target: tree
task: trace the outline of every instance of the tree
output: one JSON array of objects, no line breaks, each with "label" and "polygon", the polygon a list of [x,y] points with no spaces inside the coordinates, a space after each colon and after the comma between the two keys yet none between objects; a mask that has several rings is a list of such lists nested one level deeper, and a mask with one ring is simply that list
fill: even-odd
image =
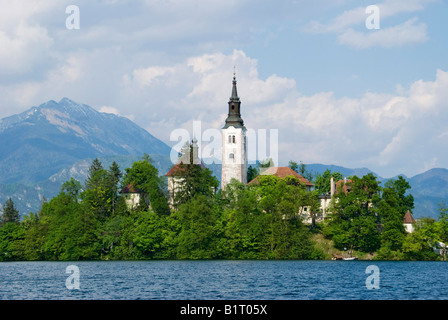
[{"label": "tree", "polygon": [[103,168],[102,164],[97,158],[92,161],[92,163],[89,169],[89,174],[85,183],[85,187],[83,191],[80,195],[80,198],[86,210],[97,218],[103,221],[112,213],[113,209],[112,202],[113,204],[110,177],[109,172]]},{"label": "tree", "polygon": [[23,251],[24,228],[20,224],[16,223],[7,223],[0,228],[0,261],[8,261],[21,260],[25,257],[23,255]]},{"label": "tree", "polygon": [[406,236],[406,232],[403,223],[403,219],[406,212],[414,207],[412,194],[406,195],[407,191],[410,187],[409,183],[401,176],[396,180],[388,180],[382,190],[381,200],[378,204],[378,212],[381,219],[381,238],[382,246],[386,248],[390,251],[400,251]]},{"label": "tree", "polygon": [[86,189],[93,189],[101,185],[102,185],[104,179],[107,172],[104,169],[102,164],[98,158],[95,158],[92,162],[91,166],[89,168],[89,173],[86,182]]},{"label": "tree", "polygon": [[259,169],[255,166],[250,165],[247,170],[247,181],[249,182],[256,178],[257,177],[259,173]]},{"label": "tree", "polygon": [[377,205],[379,201],[379,192],[380,188],[375,176],[371,173],[361,178],[355,176],[351,178],[351,187],[350,192],[345,192],[341,190],[335,194],[335,199],[332,213],[325,232],[329,237],[333,239],[335,247],[341,250],[359,250],[365,252],[372,252],[380,247],[379,221],[377,211]]},{"label": "tree", "polygon": [[19,212],[15,207],[13,200],[10,197],[6,202],[3,209],[3,213],[1,217],[1,221],[0,225],[4,225],[8,223],[11,223],[18,224],[20,220],[19,213]]},{"label": "tree", "polygon": [[64,182],[64,183],[61,188],[61,191],[66,193],[72,200],[76,202],[78,201],[78,197],[80,193],[82,187],[80,182],[72,177],[71,177],[69,181]]},{"label": "tree", "polygon": [[148,160],[139,160],[141,161],[134,162],[131,168],[127,168],[123,181],[124,185],[131,185],[135,188],[141,189],[148,196],[152,210],[158,214],[169,214],[170,212],[168,202],[163,190],[163,180],[158,176],[158,171]]},{"label": "tree", "polygon": [[174,196],[174,204],[177,208],[182,204],[186,203],[197,195],[203,195],[210,199],[214,197],[219,185],[219,181],[214,177],[212,172],[210,169],[201,167],[200,165],[180,163],[178,172],[179,186]]},{"label": "tree", "polygon": [[304,204],[308,211],[307,212],[311,220],[311,229],[314,229],[316,225],[316,220],[322,217],[321,205],[320,204],[319,197],[319,193],[315,190],[310,192],[306,192],[304,196]]},{"label": "tree", "polygon": [[303,224],[298,214],[301,208],[308,205],[306,197],[307,192],[298,179],[294,177],[280,178],[273,176],[262,176],[259,180],[259,184],[252,187],[256,189],[258,204],[258,210],[263,213],[263,218],[258,221],[262,221],[263,239],[263,243],[262,248],[265,252],[265,258],[302,259],[311,258],[315,252],[312,246],[308,229]]},{"label": "tree", "polygon": [[312,181],[313,177],[312,173],[306,169],[306,165],[301,161],[298,168],[298,173],[303,177],[310,181]]},{"label": "tree", "polygon": [[297,162],[290,160],[289,163],[289,167],[296,172],[298,172],[299,164],[298,166]]},{"label": "tree", "polygon": [[439,234],[440,230],[438,225],[435,219],[429,218],[422,218],[417,221],[414,231],[406,236],[405,240],[402,246],[402,250],[406,259],[409,260],[434,260],[438,259],[438,255],[434,252],[433,247],[435,246],[436,242],[440,241]]},{"label": "tree", "polygon": [[182,259],[208,259],[219,258],[221,254],[216,248],[220,247],[216,245],[219,238],[219,226],[217,223],[219,216],[216,211],[212,199],[203,194],[197,193],[187,202],[182,204],[174,215],[179,222],[181,227],[177,239],[177,258]]},{"label": "tree", "polygon": [[115,206],[117,201],[118,193],[118,184],[123,174],[122,173],[118,165],[114,160],[107,173],[106,180],[106,182],[111,193],[112,210],[112,214],[116,213],[115,212]]},{"label": "tree", "polygon": [[438,224],[439,236],[438,238],[445,246],[442,245],[441,252],[442,260],[446,259],[447,248],[448,244],[448,207],[445,201],[442,201],[442,202],[438,204],[439,208]]},{"label": "tree", "polygon": [[407,211],[412,211],[414,208],[414,199],[412,194],[408,194],[408,190],[412,188],[411,187],[408,181],[401,176],[400,175],[397,179],[393,179],[389,180],[385,183],[385,188],[389,189],[394,192],[397,198],[397,207],[400,213],[404,216]]},{"label": "tree", "polygon": [[264,215],[257,207],[257,201],[258,197],[256,192],[256,188],[248,188],[242,183],[233,178],[223,192],[223,197],[224,201],[222,207],[224,211],[223,215],[224,225],[224,231],[226,242],[224,251],[225,257],[229,259],[255,259],[260,258],[262,254],[266,254],[260,250],[263,246],[264,232]]},{"label": "tree", "polygon": [[339,172],[332,172],[331,170],[327,169],[321,174],[316,174],[314,181],[315,190],[317,191],[319,195],[322,195],[329,194],[331,190],[331,178],[333,177],[335,182],[336,182],[343,179],[343,175]]},{"label": "tree", "polygon": [[262,168],[266,168],[273,167],[275,165],[272,159],[273,158],[268,158],[264,160],[259,163],[259,167]]},{"label": "tree", "polygon": [[145,211],[140,214],[135,223],[135,230],[133,234],[132,240],[139,258],[150,259],[164,258],[165,242],[165,236],[168,232],[168,228],[167,221],[170,216],[159,215],[153,212]]}]

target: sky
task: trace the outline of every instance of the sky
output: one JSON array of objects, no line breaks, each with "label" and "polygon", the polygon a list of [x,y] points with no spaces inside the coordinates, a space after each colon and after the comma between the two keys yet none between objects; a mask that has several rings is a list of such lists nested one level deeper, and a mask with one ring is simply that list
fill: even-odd
[{"label": "sky", "polygon": [[179,142],[172,140],[172,133],[182,128],[192,133],[194,121],[200,121],[202,130],[222,128],[227,115],[233,75],[235,70],[244,125],[255,132],[278,130],[277,165],[284,166],[290,161],[339,165],[351,168],[369,168],[382,177],[392,177],[402,173],[409,177],[437,167],[448,167],[448,2],[443,0],[385,0],[378,2],[355,0],[271,0],[80,0],[0,0],[0,118],[19,113],[50,100],[58,101],[66,97],[101,111],[127,117],[170,146]]}]

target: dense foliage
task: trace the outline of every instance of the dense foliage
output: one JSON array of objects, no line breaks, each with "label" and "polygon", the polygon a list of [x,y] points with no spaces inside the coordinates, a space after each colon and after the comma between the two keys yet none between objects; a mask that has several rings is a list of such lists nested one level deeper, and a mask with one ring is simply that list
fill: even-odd
[{"label": "dense foliage", "polygon": [[445,259],[445,253],[444,248],[436,253],[438,246],[448,243],[448,227],[447,208],[442,204],[439,222],[432,219],[419,219],[414,225],[415,231],[411,233],[406,232],[403,223],[403,219],[407,211],[411,211],[414,207],[414,200],[412,195],[408,193],[411,185],[402,177],[387,181],[384,187],[381,187],[373,174],[368,174],[361,178],[355,176],[346,184],[350,186],[349,192],[345,192],[342,186],[337,191],[333,205],[332,213],[323,225],[323,234],[334,241],[334,246],[340,250],[357,251],[367,253],[376,253],[375,259],[396,260],[428,260]]},{"label": "dense foliage", "polygon": [[[350,192],[338,191],[332,205],[332,213],[324,222],[316,224],[304,224],[299,213],[306,207],[308,214],[317,218],[319,214],[319,193],[325,193],[329,187],[325,182],[330,176],[339,177],[336,173],[326,172],[322,175],[315,175],[319,190],[308,192],[294,176],[283,179],[271,176],[259,176],[258,183],[246,186],[234,180],[223,190],[217,191],[218,182],[211,172],[196,166],[183,167],[182,191],[178,193],[170,206],[164,181],[147,156],[122,172],[115,162],[106,170],[96,158],[92,163],[84,185],[72,178],[63,184],[59,195],[48,201],[44,200],[40,212],[27,214],[21,221],[11,199],[5,203],[0,221],[0,261],[23,260],[95,260],[150,259],[324,259],[329,258],[313,241],[313,234],[320,232],[339,250],[354,250],[358,252],[373,253],[380,259],[438,259],[445,256],[445,248],[440,246],[441,242],[448,243],[448,207],[441,205],[439,221],[424,218],[418,221],[415,232],[407,234],[402,223],[404,214],[413,208],[413,198],[408,192],[410,186],[403,177],[388,181],[383,188],[372,174],[362,177],[351,177]],[[119,189],[130,184],[148,194],[148,201],[142,201],[134,208],[129,208],[124,197],[119,194]],[[434,246],[440,248],[438,255],[434,250]]]},{"label": "dense foliage", "polygon": [[[123,176],[115,163],[106,170],[97,159],[92,162],[84,187],[75,179],[65,182],[58,196],[43,202],[41,210],[37,213],[30,213],[20,222],[15,218],[8,218],[0,229],[0,260],[54,260],[139,259],[307,259],[322,258],[322,254],[314,248],[309,230],[295,214],[304,201],[308,201],[304,187],[295,179],[282,180],[274,177],[260,178],[260,184],[249,188],[233,180],[225,192],[217,192],[218,182],[211,172],[195,166],[185,167],[182,191],[177,194],[174,208],[169,208],[164,184],[151,160],[147,158],[134,163],[132,167],[126,169]],[[119,195],[118,186],[125,186],[131,184],[149,195],[150,208],[143,200],[134,210],[127,207],[124,197]]]}]

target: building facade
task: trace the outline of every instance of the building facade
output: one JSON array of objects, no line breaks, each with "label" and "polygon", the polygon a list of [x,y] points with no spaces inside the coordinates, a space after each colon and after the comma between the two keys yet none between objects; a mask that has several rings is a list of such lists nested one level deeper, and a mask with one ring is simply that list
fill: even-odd
[{"label": "building facade", "polygon": [[240,113],[241,102],[237,94],[236,79],[234,75],[233,80],[232,93],[228,105],[228,116],[222,129],[222,166],[221,187],[224,191],[226,185],[230,183],[231,179],[235,179],[240,182],[247,184],[247,144],[246,129]]},{"label": "building facade", "polygon": [[145,204],[149,207],[150,207],[150,203],[148,195],[140,189],[136,188],[131,184],[125,187],[121,190],[119,192],[124,198],[127,206],[129,210],[131,210],[135,209],[140,205],[142,200],[144,200]]},{"label": "building facade", "polygon": [[202,169],[206,169],[204,165],[199,157],[197,140],[195,137],[190,143],[188,142],[182,147],[181,152],[176,164],[172,167],[166,175],[167,179],[168,201],[171,208],[174,204],[174,201],[176,194],[180,189],[184,178],[182,174],[182,169],[181,164],[186,165],[200,166]]}]

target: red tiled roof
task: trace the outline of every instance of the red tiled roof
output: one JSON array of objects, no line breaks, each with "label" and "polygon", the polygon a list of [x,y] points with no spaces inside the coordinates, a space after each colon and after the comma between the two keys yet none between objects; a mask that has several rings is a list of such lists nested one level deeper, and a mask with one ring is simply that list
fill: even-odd
[{"label": "red tiled roof", "polygon": [[352,180],[348,179],[346,180],[340,180],[335,184],[336,188],[335,192],[338,192],[338,188],[342,185],[341,184],[343,185],[342,189],[343,188],[345,195],[349,191],[351,186],[350,185],[352,182]]},{"label": "red tiled roof", "polygon": [[[166,175],[167,176],[179,176],[182,170],[185,170],[185,168],[182,169],[180,166],[180,164],[177,164],[173,166]],[[204,169],[206,168],[205,166],[201,161],[201,164],[198,165],[202,166],[200,167]],[[187,164],[190,165],[192,164]],[[196,165],[195,163],[194,165]]]},{"label": "red tiled roof", "polygon": [[[285,178],[288,176],[293,176],[299,180],[299,181],[307,186],[315,186],[305,178],[293,170],[289,167],[270,167],[260,174],[261,175],[271,175],[276,176],[280,178]],[[258,183],[258,177],[249,182],[249,184]]]},{"label": "red tiled roof", "polygon": [[128,185],[118,192],[121,193],[140,193],[144,192],[140,189],[136,188],[131,184]]},{"label": "red tiled roof", "polygon": [[405,215],[403,219],[403,223],[414,223],[416,222],[412,215],[410,211],[408,210]]}]

